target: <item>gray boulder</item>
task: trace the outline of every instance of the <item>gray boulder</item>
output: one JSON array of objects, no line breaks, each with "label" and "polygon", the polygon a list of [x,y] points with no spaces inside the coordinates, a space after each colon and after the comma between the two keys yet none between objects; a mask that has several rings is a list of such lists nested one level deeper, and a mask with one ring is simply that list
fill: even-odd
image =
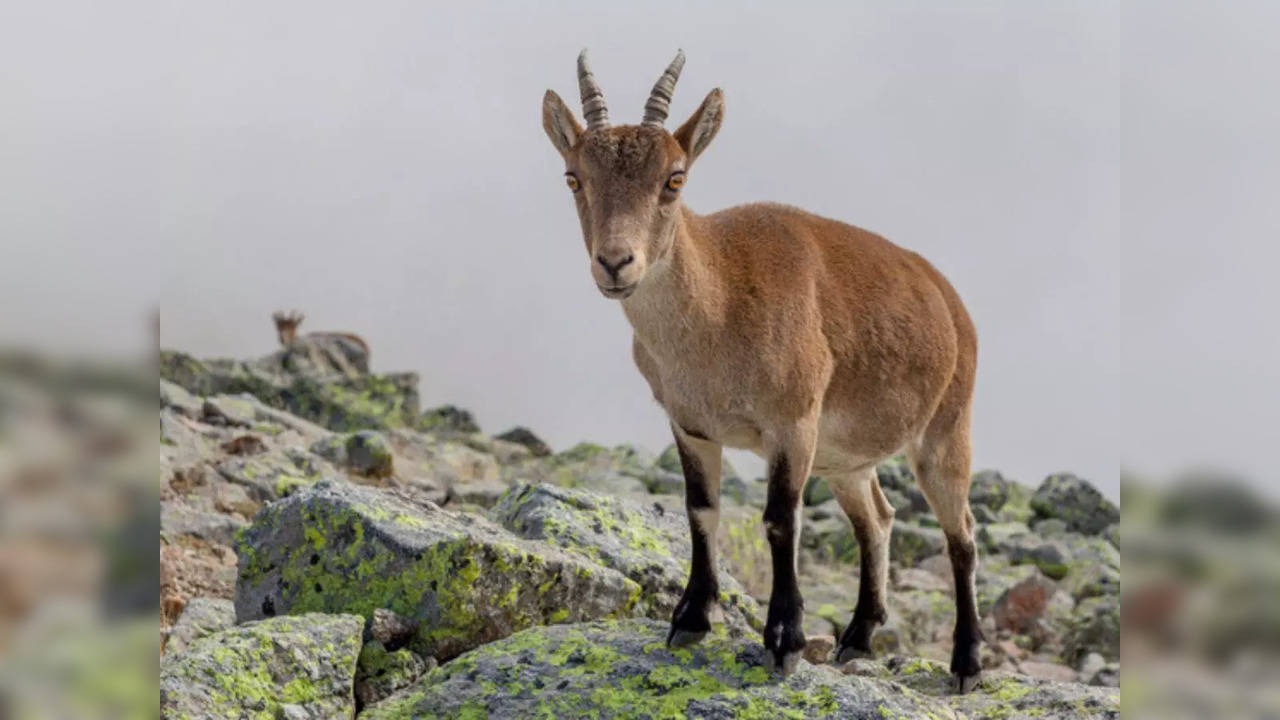
[{"label": "gray boulder", "polygon": [[419,686],[368,709],[361,717],[372,720],[406,717],[456,718],[473,716],[499,720],[538,717],[677,718],[804,718],[833,717],[874,720],[890,717],[956,718],[955,712],[944,703],[887,681],[840,675],[830,668],[803,663],[784,681],[764,668],[764,651],[758,641],[715,636],[694,647],[673,651],[665,647],[666,622],[637,619],[535,628],[472,651],[426,676]]},{"label": "gray boulder", "polygon": [[310,612],[349,612],[372,618],[377,609],[388,609],[419,624],[407,647],[421,655],[446,660],[466,650],[535,624],[631,614],[641,600],[641,587],[615,570],[596,564],[579,553],[568,553],[547,544],[524,541],[481,517],[413,503],[393,493],[346,483],[322,483],[264,508],[238,540],[239,578],[234,595],[239,622],[277,615]]},{"label": "gray boulder", "polygon": [[1090,483],[1072,474],[1063,473],[1048,476],[1036,491],[1030,502],[1031,508],[1039,518],[1060,518],[1071,530],[1090,535],[1099,534],[1120,519],[1119,509]]},{"label": "gray boulder", "polygon": [[936,555],[944,550],[946,546],[945,536],[940,528],[924,527],[902,522],[894,522],[890,539],[890,559],[906,567],[913,567],[926,558]]},{"label": "gray boulder", "polygon": [[332,435],[311,445],[311,451],[357,475],[368,477],[381,478],[391,476],[394,472],[394,458],[393,449],[386,436],[376,431],[367,430],[343,435]]},{"label": "gray boulder", "polygon": [[[895,657],[872,665],[869,671],[924,695],[940,697],[951,709],[969,718],[1036,718],[1040,720],[1114,720],[1120,718],[1119,693],[1117,689],[1035,679],[1025,675],[989,674],[970,692],[961,696],[951,692],[951,674],[944,664],[929,660]],[[929,717],[920,715],[910,715],[906,717]]]},{"label": "gray boulder", "polygon": [[391,651],[377,639],[366,642],[360,652],[354,687],[356,697],[362,707],[371,705],[412,684],[424,674],[437,666],[435,658],[424,659],[406,648]]},{"label": "gray boulder", "polygon": [[180,652],[197,640],[215,632],[229,628],[235,624],[235,610],[232,601],[222,598],[197,597],[188,601],[174,626],[169,629],[163,650],[168,653]]},{"label": "gray boulder", "polygon": [[160,663],[160,706],[162,718],[281,717],[318,720],[353,716],[355,709],[353,686],[363,621],[358,615],[310,615],[269,619],[217,632],[195,641],[182,652],[165,654]]},{"label": "gray boulder", "polygon": [[479,432],[480,428],[469,411],[450,405],[446,405],[424,411],[416,421],[415,428],[421,431],[442,434],[466,434]]},{"label": "gray boulder", "polygon": [[528,449],[534,457],[544,457],[552,455],[552,449],[529,428],[522,426],[517,426],[507,431],[495,436],[495,439],[522,445]]},{"label": "gray boulder", "polygon": [[[635,613],[668,620],[684,589],[691,548],[687,518],[683,512],[671,512],[658,505],[645,506],[622,499],[544,484],[518,486],[509,491],[491,511],[491,518],[521,537],[549,542],[569,552],[617,571],[643,587],[640,604]],[[720,574],[721,603],[726,622],[739,630],[760,626],[759,609],[735,579],[722,570]]]},{"label": "gray boulder", "polygon": [[1063,641],[1063,658],[1070,664],[1077,667],[1091,653],[1095,652],[1110,661],[1118,661],[1120,653],[1120,615],[1118,598],[1111,596],[1088,597],[1078,603],[1070,619]]},{"label": "gray boulder", "polygon": [[417,390],[418,376],[414,373],[364,374],[341,374],[299,361],[299,355],[288,348],[251,361],[224,359],[199,360],[187,354],[164,350],[160,354],[160,376],[194,394],[207,397],[225,394],[251,393],[261,403],[303,418],[332,430],[382,429],[411,426],[417,421],[419,406]]}]

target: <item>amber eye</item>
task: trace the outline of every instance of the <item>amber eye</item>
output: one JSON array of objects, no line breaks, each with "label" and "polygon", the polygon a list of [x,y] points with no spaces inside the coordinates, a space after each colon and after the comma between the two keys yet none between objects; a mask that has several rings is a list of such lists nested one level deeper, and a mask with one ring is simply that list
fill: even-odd
[{"label": "amber eye", "polygon": [[581,186],[575,175],[571,174],[566,174],[565,177],[566,183],[570,190],[575,193],[579,191]]},{"label": "amber eye", "polygon": [[672,191],[678,191],[684,186],[686,177],[685,173],[682,171],[676,171],[670,176],[666,184],[666,188]]}]

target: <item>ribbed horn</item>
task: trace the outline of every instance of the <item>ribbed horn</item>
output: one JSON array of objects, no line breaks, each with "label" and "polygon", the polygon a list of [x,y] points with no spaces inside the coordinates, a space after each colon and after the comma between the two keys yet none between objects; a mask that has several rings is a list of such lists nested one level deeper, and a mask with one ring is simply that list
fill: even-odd
[{"label": "ribbed horn", "polygon": [[669,105],[672,98],[675,86],[685,62],[685,54],[679,49],[676,56],[656,82],[646,103],[642,122],[642,126],[662,127],[668,115]]},{"label": "ribbed horn", "polygon": [[578,77],[581,99],[583,106],[584,117],[587,123],[587,130],[600,129],[609,127],[607,106],[600,88],[596,81],[587,61],[587,52],[584,48],[578,57]]}]

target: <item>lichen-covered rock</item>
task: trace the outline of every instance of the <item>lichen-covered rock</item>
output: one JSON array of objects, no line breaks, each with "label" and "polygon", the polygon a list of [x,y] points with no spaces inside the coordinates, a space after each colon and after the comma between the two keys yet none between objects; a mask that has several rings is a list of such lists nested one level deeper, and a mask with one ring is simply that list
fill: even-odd
[{"label": "lichen-covered rock", "polygon": [[902,522],[894,522],[890,539],[890,559],[907,567],[912,567],[922,560],[942,552],[947,547],[943,532],[937,528],[920,526]]},{"label": "lichen-covered rock", "polygon": [[952,677],[945,664],[929,660],[894,657],[872,665],[868,672],[892,679],[906,687],[928,696],[938,696],[949,706],[971,720],[1010,720],[1016,718],[1034,718],[1048,720],[1112,720],[1120,717],[1118,690],[1036,679],[1024,675],[992,674],[985,676],[971,692],[963,695],[954,694],[951,689]]},{"label": "lichen-covered rock", "polygon": [[1037,516],[1044,518],[1058,518],[1065,522],[1070,529],[1089,535],[1099,534],[1109,526],[1120,520],[1119,509],[1090,483],[1070,473],[1049,475],[1036,491],[1029,503]]},{"label": "lichen-covered rock", "polygon": [[956,718],[945,703],[890,683],[866,678],[842,676],[830,668],[801,663],[797,671],[784,680],[765,670],[763,646],[752,640],[732,640],[722,634],[708,637],[701,645],[674,651],[665,648],[666,623],[638,619],[532,629],[473,651],[426,675],[419,686],[366,710],[362,718],[377,720],[405,717],[519,719],[538,717],[573,718],[843,718],[875,720],[886,718]]},{"label": "lichen-covered rock", "polygon": [[480,432],[480,428],[469,411],[452,405],[447,405],[424,411],[417,420],[414,427],[420,431],[445,434],[463,434]]},{"label": "lichen-covered rock", "polygon": [[466,436],[453,436],[447,439],[406,429],[397,429],[386,433],[395,456],[394,466],[396,486],[411,490],[416,497],[438,503],[444,502],[453,488],[460,484],[495,481],[501,476],[497,460],[492,454],[475,448]]},{"label": "lichen-covered rock", "polygon": [[196,640],[217,631],[223,630],[235,625],[235,612],[234,605],[229,599],[198,597],[187,601],[183,610],[177,621],[167,633],[163,651],[170,653],[180,652]]},{"label": "lichen-covered rock", "polygon": [[973,474],[971,479],[970,490],[970,504],[986,506],[993,511],[999,511],[1008,499],[1009,487],[1010,483],[998,470],[983,470]]},{"label": "lichen-covered rock", "polygon": [[202,409],[202,403],[194,396],[181,386],[164,379],[159,379],[159,388],[161,408],[171,408],[183,415],[192,419],[200,417]]},{"label": "lichen-covered rock", "polygon": [[391,476],[394,471],[394,461],[393,450],[387,438],[380,432],[366,430],[344,435],[334,435],[312,444],[311,451],[355,474],[368,477],[381,478]]},{"label": "lichen-covered rock", "polygon": [[522,426],[517,426],[509,430],[493,437],[496,439],[521,445],[527,448],[534,457],[544,457],[552,455],[552,449],[529,428]]},{"label": "lichen-covered rock", "polygon": [[326,718],[349,717],[356,711],[352,690],[363,620],[355,615],[311,615],[268,619],[217,632],[195,641],[182,652],[165,654],[160,669],[161,713],[163,718],[183,719],[239,717],[266,718]]},{"label": "lichen-covered rock", "polygon": [[[687,520],[684,513],[669,512],[659,505],[645,507],[622,499],[544,484],[517,486],[508,492],[491,511],[491,516],[509,530],[525,538],[547,541],[573,553],[620,572],[643,587],[638,614],[668,620],[685,587],[691,550]],[[721,603],[727,624],[742,630],[760,625],[759,611],[755,602],[731,576],[722,571],[720,575]]]},{"label": "lichen-covered rock", "polygon": [[1121,630],[1118,598],[1112,596],[1089,597],[1078,603],[1071,617],[1063,639],[1063,659],[1073,665],[1079,665],[1089,653],[1096,652],[1108,660],[1115,661],[1119,659]]},{"label": "lichen-covered rock", "polygon": [[1064,543],[1054,540],[1044,541],[1034,536],[1022,536],[1009,546],[1009,556],[1011,564],[1032,564],[1039,568],[1045,575],[1059,581],[1067,575],[1072,557],[1070,551]]},{"label": "lichen-covered rock", "polygon": [[375,639],[365,643],[360,653],[354,684],[355,695],[362,708],[371,705],[412,684],[421,676],[438,665],[435,658],[424,659],[406,648],[389,651],[383,643]]},{"label": "lichen-covered rock", "polygon": [[417,390],[418,378],[415,373],[359,374],[324,373],[323,369],[296,362],[298,355],[287,348],[270,355],[251,361],[225,359],[199,360],[183,353],[161,350],[160,376],[195,394],[208,397],[223,394],[250,393],[266,405],[289,412],[333,430],[381,429],[410,426],[416,421],[419,404]]},{"label": "lichen-covered rock", "polygon": [[834,498],[834,494],[825,480],[819,477],[810,477],[806,483],[803,493],[803,501],[805,506],[813,506],[822,504]]},{"label": "lichen-covered rock", "polygon": [[250,456],[231,456],[216,465],[217,472],[223,479],[245,487],[256,502],[267,502],[285,496],[323,480],[337,480],[339,476],[335,468],[323,458],[300,447],[287,446]]},{"label": "lichen-covered rock", "polygon": [[248,427],[254,423],[257,415],[255,405],[257,400],[251,395],[245,394],[241,396],[221,395],[206,399],[202,407],[202,416],[205,421],[213,424]]},{"label": "lichen-covered rock", "polygon": [[591,443],[582,443],[548,458],[542,458],[511,468],[504,468],[504,477],[513,485],[521,483],[546,483],[569,488],[581,488],[609,495],[630,495],[648,493],[656,471],[652,457],[631,446],[625,445],[609,448]]},{"label": "lichen-covered rock", "polygon": [[614,570],[546,544],[524,541],[481,517],[414,504],[390,492],[351,484],[323,483],[264,508],[238,540],[239,572],[235,602],[239,622],[278,614],[312,612],[348,612],[370,617],[382,607],[418,622],[419,628],[408,644],[413,651],[445,660],[473,647],[538,623],[576,621],[633,613],[641,595],[641,586]]},{"label": "lichen-covered rock", "polygon": [[236,532],[245,525],[244,521],[229,515],[196,509],[179,502],[165,500],[160,503],[160,525],[161,535],[170,539],[176,539],[181,536],[189,536],[220,545],[230,545]]}]

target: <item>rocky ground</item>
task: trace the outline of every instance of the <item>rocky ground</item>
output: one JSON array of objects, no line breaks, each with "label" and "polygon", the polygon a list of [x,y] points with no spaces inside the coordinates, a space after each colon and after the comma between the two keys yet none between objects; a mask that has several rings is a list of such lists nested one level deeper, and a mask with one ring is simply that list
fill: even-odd
[{"label": "rocky ground", "polygon": [[310,365],[303,354],[285,350],[254,361],[202,360],[167,351],[161,357],[161,478],[162,709],[167,717],[713,717],[886,717],[1119,717],[1119,510],[1085,481],[1068,474],[1050,476],[1034,491],[989,470],[975,474],[971,497],[982,551],[977,586],[986,637],[984,682],[969,696],[952,696],[946,686],[952,611],[950,571],[940,530],[905,464],[892,461],[879,468],[880,483],[898,511],[892,538],[890,620],[874,637],[879,657],[834,667],[828,655],[857,598],[857,542],[824,483],[814,478],[805,493],[802,575],[810,662],[784,681],[764,671],[758,636],[769,588],[769,558],[759,519],[766,487],[726,466],[721,534],[723,624],[695,649],[669,651],[661,641],[687,572],[688,541],[679,464],[671,447],[655,458],[633,447],[582,444],[556,454],[525,427],[489,437],[458,408],[420,409],[413,374],[342,375]]}]

